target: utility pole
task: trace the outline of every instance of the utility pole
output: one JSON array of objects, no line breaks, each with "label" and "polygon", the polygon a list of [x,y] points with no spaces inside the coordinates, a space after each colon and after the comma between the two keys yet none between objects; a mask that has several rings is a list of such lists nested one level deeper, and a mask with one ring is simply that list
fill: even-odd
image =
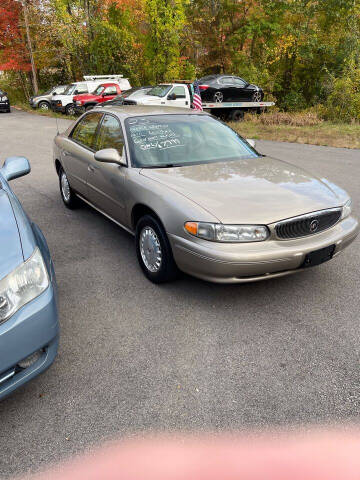
[{"label": "utility pole", "polygon": [[34,93],[36,96],[38,93],[38,87],[37,74],[34,59],[31,39],[28,19],[27,0],[15,0],[20,2],[23,8],[24,18],[26,33],[28,48],[30,57],[32,72],[32,77]]}]

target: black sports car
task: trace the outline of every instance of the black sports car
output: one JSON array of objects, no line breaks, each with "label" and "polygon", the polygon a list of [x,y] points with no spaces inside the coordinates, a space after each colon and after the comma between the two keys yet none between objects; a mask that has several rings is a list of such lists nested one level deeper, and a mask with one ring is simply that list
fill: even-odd
[{"label": "black sports car", "polygon": [[6,92],[0,89],[0,111],[10,113],[10,102]]},{"label": "black sports car", "polygon": [[263,100],[264,94],[262,89],[256,85],[250,84],[240,77],[227,75],[210,75],[201,78],[199,81],[199,85],[202,101],[211,102],[227,102],[244,101],[259,102]]}]

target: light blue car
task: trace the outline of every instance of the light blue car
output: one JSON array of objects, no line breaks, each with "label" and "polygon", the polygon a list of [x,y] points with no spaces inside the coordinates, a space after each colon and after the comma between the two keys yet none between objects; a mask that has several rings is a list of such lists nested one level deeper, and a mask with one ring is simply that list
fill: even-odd
[{"label": "light blue car", "polygon": [[19,201],[9,186],[8,181],[30,173],[30,164],[25,157],[9,157],[0,170],[0,400],[42,372],[52,364],[57,353],[59,333],[55,274],[47,243],[39,227],[32,222],[24,211]]}]

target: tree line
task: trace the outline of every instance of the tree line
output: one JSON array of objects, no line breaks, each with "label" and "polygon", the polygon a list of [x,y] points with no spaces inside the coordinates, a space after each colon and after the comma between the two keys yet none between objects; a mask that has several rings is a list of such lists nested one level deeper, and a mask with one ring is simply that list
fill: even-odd
[{"label": "tree line", "polygon": [[[360,2],[356,0],[2,0],[0,8],[0,70],[6,71],[0,81],[14,87],[17,95],[25,97],[32,94],[36,85],[43,90],[55,84],[80,80],[84,74],[101,74],[120,73],[129,78],[132,85],[150,84],[177,79],[194,79],[210,73],[224,73],[238,75],[263,87],[267,99],[276,101],[279,108],[285,110],[299,110],[320,105],[332,118],[360,119]],[[31,63],[31,50],[33,54],[33,69]]]}]

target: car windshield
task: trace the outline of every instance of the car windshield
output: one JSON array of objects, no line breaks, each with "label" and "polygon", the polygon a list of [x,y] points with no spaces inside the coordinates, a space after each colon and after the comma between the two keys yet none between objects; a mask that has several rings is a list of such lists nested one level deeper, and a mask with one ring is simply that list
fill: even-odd
[{"label": "car windshield", "polygon": [[145,95],[151,88],[142,88],[134,90],[129,93],[128,92],[130,91],[124,92],[123,96],[126,98],[126,97],[133,98]]},{"label": "car windshield", "polygon": [[100,95],[103,91],[105,87],[101,85],[100,85],[93,91],[93,95]]},{"label": "car windshield", "polygon": [[76,89],[76,85],[74,84],[69,85],[64,91],[63,94],[66,95],[71,95],[74,91]]},{"label": "car windshield", "polygon": [[197,115],[192,114],[176,115],[170,114],[166,115],[152,115],[140,117],[133,117],[126,119],[125,123],[132,162],[135,167],[144,168],[153,168],[192,165],[258,157],[259,155],[250,145],[228,126],[210,116],[201,114]]},{"label": "car windshield", "polygon": [[172,86],[170,85],[159,85],[150,89],[146,94],[146,95],[150,95],[154,96],[163,97],[168,93]]}]

